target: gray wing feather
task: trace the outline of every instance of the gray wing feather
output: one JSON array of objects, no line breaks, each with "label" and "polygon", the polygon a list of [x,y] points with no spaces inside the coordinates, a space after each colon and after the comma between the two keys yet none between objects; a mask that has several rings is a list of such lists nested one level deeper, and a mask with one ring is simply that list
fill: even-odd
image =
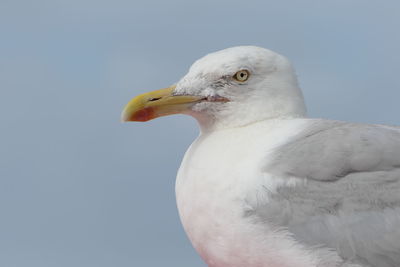
[{"label": "gray wing feather", "polygon": [[270,194],[268,203],[259,203],[247,212],[247,216],[252,216],[262,221],[266,220],[288,228],[298,240],[312,246],[325,246],[334,250],[344,259],[368,266],[391,267],[400,266],[400,129],[396,127],[355,124],[333,121],[313,120],[307,130],[300,134],[292,141],[279,148],[273,161],[263,168],[264,172],[281,177],[297,177],[307,182],[294,186],[280,188],[275,192]]},{"label": "gray wing feather", "polygon": [[271,170],[271,169],[280,174],[291,175],[322,181],[332,181],[337,180],[351,173],[358,172],[385,171],[391,170],[400,167],[400,129],[395,127],[391,127],[376,125],[353,124],[342,122],[316,120],[307,131],[302,133],[292,142],[283,146],[279,151],[275,159],[266,169]]}]

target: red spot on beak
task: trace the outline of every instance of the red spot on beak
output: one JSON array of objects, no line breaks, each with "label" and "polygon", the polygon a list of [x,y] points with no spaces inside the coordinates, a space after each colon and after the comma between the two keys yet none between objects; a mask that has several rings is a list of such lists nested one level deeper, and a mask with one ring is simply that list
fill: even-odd
[{"label": "red spot on beak", "polygon": [[154,118],[154,112],[153,108],[149,107],[140,110],[134,113],[131,118],[132,121],[146,121],[150,120]]}]

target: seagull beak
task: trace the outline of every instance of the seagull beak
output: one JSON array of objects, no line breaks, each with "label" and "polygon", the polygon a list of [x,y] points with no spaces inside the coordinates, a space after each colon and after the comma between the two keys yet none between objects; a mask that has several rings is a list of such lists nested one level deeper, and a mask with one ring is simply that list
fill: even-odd
[{"label": "seagull beak", "polygon": [[166,88],[142,94],[135,97],[126,105],[122,113],[121,119],[123,122],[132,121],[148,121],[155,118],[168,115],[188,112],[190,107],[205,98],[200,96],[180,95],[173,95],[173,92],[176,86],[174,84],[173,86]]}]

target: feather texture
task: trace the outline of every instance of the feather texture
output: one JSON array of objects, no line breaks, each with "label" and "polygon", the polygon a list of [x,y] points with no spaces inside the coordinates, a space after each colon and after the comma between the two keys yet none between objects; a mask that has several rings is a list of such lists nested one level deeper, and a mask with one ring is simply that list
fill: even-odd
[{"label": "feather texture", "polygon": [[366,125],[324,120],[309,120],[309,126],[289,142],[275,150],[275,158],[262,168],[271,176],[293,178],[300,180],[294,185],[285,185],[277,188],[276,192],[266,192],[269,200],[247,209],[247,216],[253,217],[259,222],[268,222],[281,227],[286,227],[296,240],[306,245],[326,247],[335,251],[345,260],[357,262],[365,266],[390,267],[400,266],[400,128],[375,125]]}]

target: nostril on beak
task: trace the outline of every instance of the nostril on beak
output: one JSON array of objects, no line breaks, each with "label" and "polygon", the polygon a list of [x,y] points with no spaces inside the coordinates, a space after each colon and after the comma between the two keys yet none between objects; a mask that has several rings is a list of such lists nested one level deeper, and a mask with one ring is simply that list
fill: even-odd
[{"label": "nostril on beak", "polygon": [[155,98],[151,98],[147,100],[151,102],[153,101],[156,101],[160,99],[161,99],[161,97],[157,97]]}]

